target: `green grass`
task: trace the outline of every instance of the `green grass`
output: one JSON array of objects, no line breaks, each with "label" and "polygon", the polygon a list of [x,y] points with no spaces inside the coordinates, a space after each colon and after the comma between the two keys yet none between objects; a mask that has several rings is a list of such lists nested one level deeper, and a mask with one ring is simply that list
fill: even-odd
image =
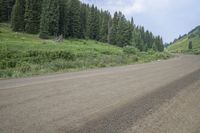
[{"label": "green grass", "polygon": [[[167,48],[170,52],[175,53],[183,53],[196,54],[200,54],[200,36],[198,35],[195,36],[189,39],[188,35],[189,36],[188,34],[187,36],[186,36],[183,38],[179,40],[178,41]],[[190,41],[192,41],[193,48],[190,50],[188,47]]]},{"label": "green grass", "polygon": [[170,54],[165,52],[163,53],[159,53],[151,51],[144,53],[138,51],[131,54],[130,51],[135,49],[128,50],[127,48],[122,48],[99,42],[91,40],[74,40],[76,39],[69,40],[65,40],[61,43],[55,41],[54,39],[44,40],[38,38],[38,35],[33,35],[21,33],[12,32],[8,24],[0,24],[0,78],[15,77],[25,77],[35,75],[57,72],[61,72],[74,71],[88,69],[104,67],[116,66],[136,63],[140,63],[147,62],[160,59],[166,59],[170,57]]}]

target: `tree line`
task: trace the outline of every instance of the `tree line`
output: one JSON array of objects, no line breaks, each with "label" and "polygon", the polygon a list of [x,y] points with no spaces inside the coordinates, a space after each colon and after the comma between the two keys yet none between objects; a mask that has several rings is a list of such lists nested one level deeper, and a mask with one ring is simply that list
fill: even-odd
[{"label": "tree line", "polygon": [[57,36],[62,35],[66,38],[91,39],[123,47],[128,45],[133,46],[137,48],[141,51],[146,51],[149,49],[153,49],[156,51],[164,51],[163,41],[160,36],[155,36],[149,31],[144,29],[144,27],[135,25],[133,18],[130,20],[126,19],[122,12],[115,12],[113,17],[108,11],[100,10],[96,6],[82,3],[78,0],[0,0],[0,8],[1,12],[0,17],[0,21],[11,21],[11,26],[13,31],[18,32],[24,32],[32,34],[39,34],[39,38],[48,39],[49,36]]}]

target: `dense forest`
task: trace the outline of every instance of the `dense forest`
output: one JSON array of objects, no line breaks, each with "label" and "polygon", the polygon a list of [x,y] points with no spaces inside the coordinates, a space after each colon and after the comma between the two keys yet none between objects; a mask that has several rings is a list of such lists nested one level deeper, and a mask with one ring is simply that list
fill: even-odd
[{"label": "dense forest", "polygon": [[147,51],[148,49],[152,49],[156,51],[163,51],[164,49],[162,38],[159,36],[155,36],[149,31],[144,29],[144,27],[135,25],[133,18],[130,20],[126,19],[122,12],[115,12],[113,17],[108,11],[104,11],[99,9],[93,5],[85,4],[77,0],[0,0],[0,22],[11,22],[11,27],[13,31],[18,32],[24,32],[32,34],[39,34],[39,37],[43,39],[47,39],[51,36],[61,36],[67,38],[90,39],[122,47],[127,46],[133,46],[137,48],[141,51]]}]

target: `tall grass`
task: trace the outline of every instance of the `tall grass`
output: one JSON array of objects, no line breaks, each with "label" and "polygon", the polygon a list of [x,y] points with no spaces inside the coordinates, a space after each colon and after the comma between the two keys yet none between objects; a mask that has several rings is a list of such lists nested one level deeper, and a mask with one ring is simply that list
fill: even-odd
[{"label": "tall grass", "polygon": [[69,40],[65,40],[61,43],[56,42],[52,39],[47,40],[43,40],[39,39],[37,35],[33,35],[21,33],[16,33],[11,31],[8,24],[0,24],[0,78],[13,77],[23,77],[42,74],[56,72],[71,71],[103,67],[115,66],[128,64],[132,64],[138,62],[146,62],[159,59],[161,58],[166,59],[171,54],[165,53],[161,53],[151,52],[141,53],[133,47],[120,48],[107,44],[91,40],[75,40],[71,39]]}]

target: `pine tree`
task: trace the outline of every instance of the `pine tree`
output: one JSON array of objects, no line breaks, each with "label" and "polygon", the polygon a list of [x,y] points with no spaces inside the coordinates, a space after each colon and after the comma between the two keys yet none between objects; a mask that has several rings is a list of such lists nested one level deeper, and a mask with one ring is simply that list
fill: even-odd
[{"label": "pine tree", "polygon": [[25,0],[16,0],[16,2],[13,8],[12,15],[11,23],[12,27],[12,30],[15,31],[24,31],[25,25],[24,19],[25,9]]},{"label": "pine tree", "polygon": [[0,0],[0,22],[5,22],[10,21],[11,17],[12,9],[15,3],[15,0]]},{"label": "pine tree", "polygon": [[111,18],[111,17],[110,13],[108,11],[104,11],[106,12],[103,12],[102,22],[100,32],[100,41],[104,42],[108,42],[109,28],[109,22]]},{"label": "pine tree", "polygon": [[65,16],[67,12],[65,11],[67,11],[66,7],[67,9],[66,0],[59,0],[59,30],[58,34],[65,36]]},{"label": "pine tree", "polygon": [[3,0],[0,0],[0,22],[4,21],[3,20]]},{"label": "pine tree", "polygon": [[80,1],[78,0],[71,0],[70,3],[69,10],[69,14],[68,14],[70,19],[69,22],[69,26],[68,28],[69,32],[69,36],[73,38],[79,38],[81,37],[80,32],[81,28],[80,17]]},{"label": "pine tree", "polygon": [[49,28],[50,20],[49,22],[50,17],[49,12],[50,0],[43,0],[42,6],[42,10],[40,22],[40,32],[39,37],[45,39],[47,39],[49,35]]},{"label": "pine tree", "polygon": [[120,12],[118,14],[117,11],[114,15],[112,27],[110,37],[111,44],[114,44],[119,46],[122,47],[129,45],[133,44],[132,43],[133,27],[131,22],[126,20],[125,16]]},{"label": "pine tree", "polygon": [[81,26],[80,30],[81,38],[86,38],[87,27],[88,19],[88,12],[87,5],[85,4],[81,4],[81,9],[80,18]]},{"label": "pine tree", "polygon": [[40,19],[41,9],[41,0],[26,0],[25,15],[25,31],[28,33],[32,33],[34,34],[39,32]]},{"label": "pine tree", "polygon": [[3,0],[0,0],[0,22],[3,22],[4,18],[4,16],[3,18],[4,13]]},{"label": "pine tree", "polygon": [[59,30],[59,26],[60,10],[60,1],[58,0],[52,0],[50,1],[49,14],[49,22],[50,20],[49,27],[49,34],[54,36],[58,36]]},{"label": "pine tree", "polygon": [[101,26],[100,14],[101,14],[97,7],[95,9],[94,25],[94,30],[93,28],[94,32],[94,39],[98,41],[100,40],[100,24]]},{"label": "pine tree", "polygon": [[128,21],[126,23],[126,36],[127,44],[125,45],[132,45],[132,43],[133,37],[132,39],[133,35],[133,32],[134,28],[132,22]]},{"label": "pine tree", "polygon": [[135,27],[133,34],[134,38],[133,39],[134,42],[133,43],[135,47],[141,51],[143,50],[143,41],[141,36],[140,27],[136,26],[138,27]]},{"label": "pine tree", "polygon": [[164,47],[162,38],[160,36],[156,36],[158,37],[155,37],[153,46],[153,50],[161,52],[164,51]]},{"label": "pine tree", "polygon": [[147,30],[145,34],[146,37],[145,42],[147,44],[147,48],[150,49],[152,48],[154,40],[153,42],[153,34]]},{"label": "pine tree", "polygon": [[94,27],[94,22],[95,8],[93,4],[89,11],[88,21],[87,28],[87,34],[90,39],[94,39],[93,35],[94,36],[93,34],[95,33],[93,32],[94,30],[93,31]]},{"label": "pine tree", "polygon": [[118,24],[119,20],[118,16],[118,12],[115,12],[114,17],[112,23],[112,25],[110,35],[110,44],[117,44],[117,40],[118,30]]},{"label": "pine tree", "polygon": [[43,0],[42,11],[40,23],[40,38],[44,38],[44,39],[48,38],[49,35],[53,35],[57,36],[57,35],[59,31],[59,13],[60,15],[59,10],[59,1],[55,0]]},{"label": "pine tree", "polygon": [[90,39],[99,40],[100,38],[100,13],[97,8],[98,7],[94,7],[94,5],[92,5],[89,16],[88,25],[88,29],[89,37]]},{"label": "pine tree", "polygon": [[[69,23],[70,19],[69,14],[70,4],[70,0],[64,0],[64,5],[65,3],[64,10],[63,14],[64,12],[63,16],[64,15],[63,17],[61,20],[62,14],[61,12],[60,17],[60,22],[62,22],[62,19],[63,19],[64,22],[63,23],[63,29],[61,29],[62,28],[60,25],[60,32],[62,30],[63,30],[63,34],[65,38],[69,37]],[[62,12],[62,10],[60,11]]]},{"label": "pine tree", "polygon": [[121,47],[126,46],[128,42],[127,41],[127,37],[125,36],[129,33],[127,33],[127,28],[126,19],[124,15],[120,12],[119,11],[118,18],[119,16],[118,29],[117,34],[117,38],[116,38],[117,40],[116,44]]},{"label": "pine tree", "polygon": [[159,52],[163,52],[164,50],[164,46],[162,38],[159,36],[159,45],[158,50]]}]

